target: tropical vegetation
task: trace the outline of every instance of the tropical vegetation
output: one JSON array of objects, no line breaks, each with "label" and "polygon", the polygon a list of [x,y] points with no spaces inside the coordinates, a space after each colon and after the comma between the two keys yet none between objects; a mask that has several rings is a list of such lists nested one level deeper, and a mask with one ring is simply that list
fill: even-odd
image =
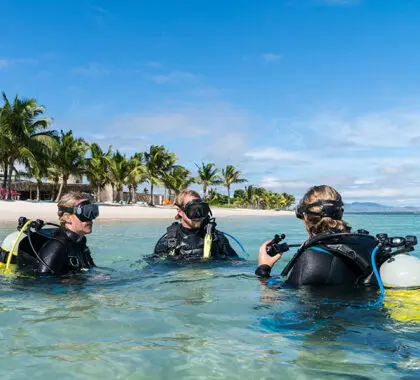
[{"label": "tropical vegetation", "polygon": [[[212,162],[197,164],[195,174],[177,162],[177,156],[162,145],[151,145],[145,152],[137,152],[129,156],[110,146],[105,150],[95,142],[89,143],[84,139],[73,135],[73,130],[57,132],[51,128],[52,119],[44,115],[44,109],[34,98],[20,98],[16,95],[12,101],[2,92],[3,103],[0,107],[0,174],[3,173],[3,180],[0,187],[7,190],[7,198],[11,199],[13,180],[24,177],[32,179],[36,184],[36,201],[41,199],[41,185],[47,181],[53,185],[51,200],[58,201],[65,190],[70,178],[88,181],[93,194],[97,202],[101,202],[101,192],[107,185],[112,187],[112,201],[116,202],[127,201],[134,204],[141,198],[153,206],[155,187],[164,188],[167,195],[167,203],[171,203],[176,195],[193,184],[201,186],[204,199],[213,205],[225,207],[242,207],[266,209],[287,209],[296,201],[292,194],[272,192],[261,187],[249,185],[241,189],[239,185],[247,181],[240,170],[231,165],[220,169]],[[218,191],[217,186],[226,188],[227,195]],[[143,193],[137,192],[140,185],[144,188]],[[128,197],[124,197],[124,189],[128,189]],[[232,198],[232,187],[235,187]]]}]

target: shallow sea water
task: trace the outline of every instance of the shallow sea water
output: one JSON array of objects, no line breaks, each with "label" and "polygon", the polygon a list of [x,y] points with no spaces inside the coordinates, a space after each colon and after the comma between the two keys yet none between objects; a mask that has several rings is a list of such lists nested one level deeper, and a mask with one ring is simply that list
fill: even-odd
[{"label": "shallow sea water", "polygon": [[[292,217],[226,218],[218,220],[219,228],[234,235],[242,242],[249,254],[249,263],[218,267],[149,267],[140,259],[153,250],[154,244],[170,222],[166,220],[108,223],[98,221],[88,239],[96,264],[103,268],[79,280],[49,279],[41,281],[26,279],[0,279],[0,372],[3,379],[41,378],[46,379],[268,379],[416,379],[420,378],[420,324],[400,321],[383,305],[373,305],[378,298],[375,291],[353,294],[307,288],[295,289],[285,286],[280,279],[269,280],[268,286],[261,283],[254,274],[259,244],[277,233],[286,233],[288,243],[301,243],[306,237],[300,221]],[[392,235],[420,234],[420,215],[348,215],[347,220],[356,228],[364,228],[373,233],[386,232]],[[10,225],[0,225],[0,240],[15,228]],[[273,273],[277,275],[294,252],[288,252]]]}]

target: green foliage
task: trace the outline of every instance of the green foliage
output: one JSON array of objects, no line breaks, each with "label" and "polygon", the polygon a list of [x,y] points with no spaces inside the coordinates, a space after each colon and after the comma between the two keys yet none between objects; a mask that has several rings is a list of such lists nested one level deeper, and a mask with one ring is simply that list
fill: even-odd
[{"label": "green foliage", "polygon": [[20,99],[17,95],[11,103],[4,92],[2,94],[4,104],[0,109],[0,160],[5,176],[8,180],[9,197],[10,199],[11,182],[14,169],[17,162],[26,164],[38,162],[42,162],[42,156],[47,156],[54,148],[56,141],[56,132],[49,130],[51,119],[41,117],[44,111],[43,107],[37,104],[36,100],[32,98],[24,99]]},{"label": "green foliage", "polygon": [[70,175],[77,176],[81,176],[85,173],[87,160],[86,162],[85,156],[90,147],[83,138],[74,138],[72,130],[65,132],[61,129],[61,135],[59,138],[59,147],[56,151],[52,159],[53,165],[57,168],[61,175],[62,179],[61,185],[57,196],[56,201],[60,199],[64,185],[65,187],[70,176]]},{"label": "green foliage", "polygon": [[197,168],[198,172],[198,176],[196,179],[196,183],[203,185],[203,198],[207,200],[207,190],[208,186],[221,184],[222,180],[219,175],[219,169],[215,168],[215,163],[208,163],[206,164],[202,163],[201,166],[194,164]]},{"label": "green foliage", "polygon": [[[180,165],[175,165],[177,158],[175,154],[170,152],[162,145],[151,145],[148,151],[128,157],[117,150],[113,153],[111,145],[105,152],[97,143],[89,144],[81,138],[74,137],[71,130],[58,132],[50,129],[51,119],[43,117],[44,109],[33,99],[20,99],[17,95],[11,102],[2,92],[3,104],[0,108],[0,166],[4,174],[4,186],[8,180],[9,190],[13,173],[17,173],[16,164],[23,164],[26,168],[26,176],[35,179],[38,186],[37,196],[39,200],[39,186],[44,178],[50,179],[54,184],[54,192],[61,180],[61,184],[56,200],[60,198],[62,191],[70,176],[86,176],[100,202],[100,190],[110,183],[117,192],[117,200],[120,199],[124,185],[129,186],[131,201],[135,202],[138,185],[146,182],[150,184],[150,196],[152,204],[154,186],[166,186],[170,199],[172,192],[176,195],[194,183],[202,184],[204,197],[209,203],[223,207],[247,207],[265,209],[288,209],[295,201],[294,195],[284,193],[276,193],[250,184],[243,189],[236,189],[231,200],[231,185],[247,182],[240,171],[230,164],[220,170],[212,163],[195,164],[198,176],[194,178],[188,169]],[[222,185],[227,189],[227,195],[220,193],[213,186]],[[144,194],[149,192],[145,187]]]},{"label": "green foliage", "polygon": [[175,154],[167,151],[164,146],[160,145],[152,145],[149,150],[150,151],[144,153],[145,166],[145,176],[150,185],[150,190],[151,204],[154,205],[153,192],[154,186],[162,184],[164,175],[170,171],[175,163],[177,159]]}]

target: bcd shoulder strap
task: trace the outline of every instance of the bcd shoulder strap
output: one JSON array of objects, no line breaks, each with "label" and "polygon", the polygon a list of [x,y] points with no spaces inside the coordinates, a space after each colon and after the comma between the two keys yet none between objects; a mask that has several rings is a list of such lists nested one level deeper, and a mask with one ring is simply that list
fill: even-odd
[{"label": "bcd shoulder strap", "polygon": [[367,275],[372,271],[370,262],[365,258],[347,245],[342,243],[345,238],[354,237],[365,239],[367,238],[376,243],[376,239],[372,236],[364,234],[352,233],[323,233],[325,234],[320,234],[309,240],[304,243],[285,267],[281,273],[282,276],[287,276],[295,264],[297,260],[301,255],[304,252],[312,247],[319,247],[339,256],[349,259],[359,268],[363,275]]},{"label": "bcd shoulder strap", "polygon": [[166,239],[169,252],[170,255],[175,255],[180,242],[179,239],[180,223],[176,222],[172,224],[167,228]]}]

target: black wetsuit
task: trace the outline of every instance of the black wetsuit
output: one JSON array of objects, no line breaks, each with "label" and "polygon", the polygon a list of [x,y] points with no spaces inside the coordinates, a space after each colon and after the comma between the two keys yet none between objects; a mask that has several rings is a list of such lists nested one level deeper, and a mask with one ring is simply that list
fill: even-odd
[{"label": "black wetsuit", "polygon": [[[198,229],[188,229],[182,226],[181,223],[176,222],[167,228],[167,232],[159,241],[156,246],[152,258],[163,258],[170,257],[177,260],[182,260],[189,261],[202,259],[204,247],[204,233]],[[213,232],[213,239],[211,249],[211,258],[216,260],[233,259],[239,259],[238,255],[230,245],[228,240],[223,233],[215,229]]]},{"label": "black wetsuit", "polygon": [[17,263],[20,270],[28,274],[43,275],[61,275],[80,272],[91,268],[95,266],[89,250],[86,244],[86,237],[77,234],[65,228],[58,228],[51,236],[47,238],[41,233],[31,234],[32,243],[37,251],[37,256],[32,249],[28,237],[25,237],[20,244],[17,259]]},{"label": "black wetsuit", "polygon": [[[286,282],[295,285],[339,285],[352,284],[375,285],[377,284],[376,280],[373,275],[370,261],[372,252],[377,242],[371,235],[352,234],[329,234],[313,244],[307,244],[292,260],[290,271],[287,271],[288,277]],[[267,265],[262,265],[257,268],[255,274],[261,277],[270,277],[271,267]]]}]

